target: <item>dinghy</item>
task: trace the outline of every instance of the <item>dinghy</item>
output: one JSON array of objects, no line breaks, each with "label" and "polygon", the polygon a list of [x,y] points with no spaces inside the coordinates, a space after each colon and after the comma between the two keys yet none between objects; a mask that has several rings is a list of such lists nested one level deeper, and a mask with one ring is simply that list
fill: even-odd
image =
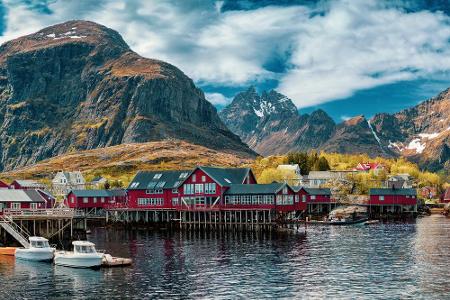
[{"label": "dinghy", "polygon": [[16,258],[20,259],[36,261],[52,261],[54,256],[55,248],[49,246],[48,240],[42,237],[29,237],[30,246],[27,248],[17,248],[15,252]]},{"label": "dinghy", "polygon": [[70,267],[79,268],[100,268],[102,263],[103,253],[98,253],[95,248],[95,244],[87,241],[75,241],[72,243],[75,251],[59,251],[55,253],[55,257],[54,261],[55,265]]}]

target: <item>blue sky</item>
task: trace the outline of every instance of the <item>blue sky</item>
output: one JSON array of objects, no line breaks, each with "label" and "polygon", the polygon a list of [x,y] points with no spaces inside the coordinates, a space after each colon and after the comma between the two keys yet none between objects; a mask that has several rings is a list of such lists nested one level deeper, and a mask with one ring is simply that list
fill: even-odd
[{"label": "blue sky", "polygon": [[363,114],[369,117],[378,112],[394,112],[413,105],[440,92],[450,86],[450,5],[448,1],[414,0],[371,0],[297,1],[281,0],[209,1],[187,0],[181,1],[99,0],[95,1],[47,0],[7,0],[0,3],[0,42],[36,31],[43,27],[73,19],[83,19],[97,22],[119,31],[134,51],[146,57],[161,59],[176,65],[195,81],[205,92],[208,99],[220,109],[229,102],[236,93],[254,84],[258,90],[275,89],[291,98],[302,112],[310,112],[318,108],[324,109],[337,121],[353,116]]}]

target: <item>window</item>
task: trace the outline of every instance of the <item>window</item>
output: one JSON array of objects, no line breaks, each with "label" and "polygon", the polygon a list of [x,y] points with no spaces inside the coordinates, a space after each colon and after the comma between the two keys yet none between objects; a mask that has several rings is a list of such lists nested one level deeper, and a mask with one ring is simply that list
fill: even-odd
[{"label": "window", "polygon": [[299,201],[299,195],[295,195],[295,202],[298,203]]},{"label": "window", "polygon": [[200,194],[203,193],[204,189],[204,185],[202,184],[195,184],[195,192],[196,194]]},{"label": "window", "polygon": [[146,192],[146,194],[163,194],[163,189],[147,189]]},{"label": "window", "polygon": [[288,193],[288,189],[286,185],[283,189],[283,194],[287,194]]},{"label": "window", "polygon": [[105,198],[103,197],[101,197],[101,203],[104,203],[105,202]]},{"label": "window", "polygon": [[186,173],[182,173],[179,175],[179,179],[183,179],[187,177],[188,175],[188,173],[184,172]]},{"label": "window", "polygon": [[138,198],[138,205],[141,206],[162,206],[164,202],[163,198]]},{"label": "window", "polygon": [[20,209],[21,208],[21,204],[19,203],[11,203],[11,209]]},{"label": "window", "polygon": [[192,182],[196,182],[196,174],[193,174],[192,177]]},{"label": "window", "polygon": [[93,199],[93,203],[97,203],[97,197],[94,197]]},{"label": "window", "polygon": [[306,195],[302,195],[302,202],[306,202]]},{"label": "window", "polygon": [[74,204],[75,202],[75,197],[71,197],[71,203]]},{"label": "window", "polygon": [[154,179],[160,179],[162,176],[162,174],[160,173],[156,174],[155,174],[153,178]]},{"label": "window", "polygon": [[316,199],[316,195],[311,195],[310,198],[311,200],[315,200]]},{"label": "window", "polygon": [[193,194],[194,192],[194,184],[185,184],[184,187],[184,194],[189,195]]},{"label": "window", "polygon": [[30,206],[32,210],[34,210],[38,209],[38,203],[31,203]]},{"label": "window", "polygon": [[174,194],[178,194],[178,189],[172,189],[172,193]]},{"label": "window", "polygon": [[228,178],[224,178],[224,179],[227,183],[231,184],[231,182]]},{"label": "window", "polygon": [[88,198],[86,197],[83,198],[83,203],[88,203]]},{"label": "window", "polygon": [[202,176],[202,178],[201,176],[202,182],[206,182],[206,176]]},{"label": "window", "polygon": [[172,198],[172,205],[175,206],[179,204],[179,199],[177,197],[173,197],[175,198]]},{"label": "window", "polygon": [[379,200],[382,201],[384,200],[384,196],[379,196]]}]

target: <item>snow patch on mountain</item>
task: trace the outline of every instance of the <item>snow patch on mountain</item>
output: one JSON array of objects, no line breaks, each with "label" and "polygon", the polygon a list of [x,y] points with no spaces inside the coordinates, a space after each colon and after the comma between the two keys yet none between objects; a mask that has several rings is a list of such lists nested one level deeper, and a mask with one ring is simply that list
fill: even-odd
[{"label": "snow patch on mountain", "polygon": [[416,153],[422,153],[424,150],[426,146],[426,144],[425,143],[421,143],[421,139],[420,138],[416,138],[411,141],[406,148],[406,149],[411,150],[415,150]]}]

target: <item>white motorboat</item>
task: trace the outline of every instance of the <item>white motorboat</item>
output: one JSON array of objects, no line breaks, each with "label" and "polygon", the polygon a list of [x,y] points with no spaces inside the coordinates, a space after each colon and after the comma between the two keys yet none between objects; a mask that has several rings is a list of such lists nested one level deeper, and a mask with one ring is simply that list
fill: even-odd
[{"label": "white motorboat", "polygon": [[15,252],[16,258],[21,259],[37,261],[52,261],[54,256],[55,248],[49,246],[48,240],[42,237],[30,237],[29,242],[30,246],[26,248],[17,248]]},{"label": "white motorboat", "polygon": [[99,268],[102,263],[103,253],[98,253],[95,248],[95,244],[87,241],[75,241],[72,243],[75,251],[56,251],[54,261],[55,265],[57,265],[78,268]]}]

